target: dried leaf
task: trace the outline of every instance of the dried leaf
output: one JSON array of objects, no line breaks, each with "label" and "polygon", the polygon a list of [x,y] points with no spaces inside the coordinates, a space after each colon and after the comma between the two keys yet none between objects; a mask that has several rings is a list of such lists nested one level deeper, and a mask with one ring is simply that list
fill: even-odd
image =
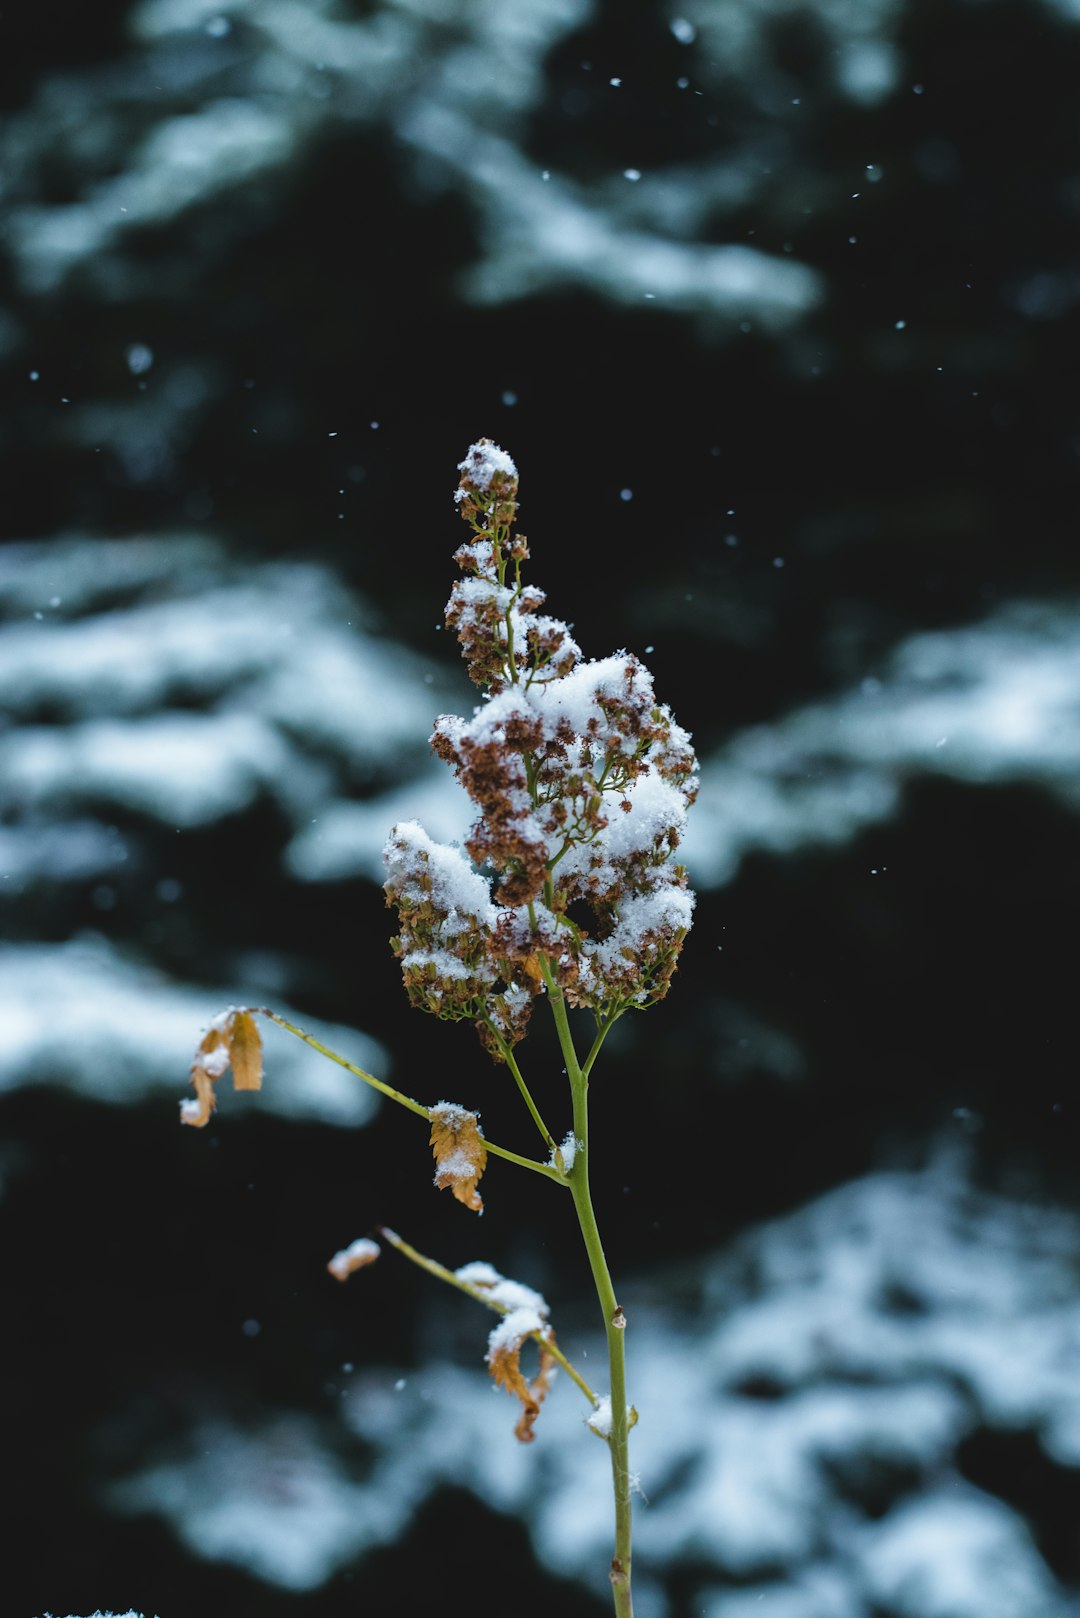
[{"label": "dried leaf", "polygon": [[187,1099],[181,1102],[181,1122],[196,1127],[205,1127],[215,1106],[215,1098],[211,1075],[196,1062],[192,1065],[191,1079],[196,1091],[195,1099]]},{"label": "dried leaf", "polygon": [[237,1091],[246,1090],[260,1090],[262,1083],[262,1046],[259,1031],[252,1015],[246,1010],[240,1009],[231,1014],[227,1030],[229,1043],[229,1052],[233,1073],[234,1087]]},{"label": "dried leaf", "polygon": [[216,1104],[213,1082],[229,1065],[229,1055],[224,1027],[215,1021],[204,1035],[191,1066],[191,1079],[196,1091],[195,1099],[181,1102],[181,1122],[197,1127],[205,1127]]},{"label": "dried leaf", "polygon": [[483,1204],[476,1188],[486,1166],[487,1153],[479,1127],[478,1116],[455,1103],[441,1102],[429,1111],[431,1126],[430,1143],[434,1152],[436,1167],[434,1182],[439,1189],[450,1188],[456,1200],[475,1212],[482,1212]]},{"label": "dried leaf", "polygon": [[195,1099],[181,1102],[181,1123],[204,1128],[217,1104],[213,1084],[231,1065],[235,1090],[261,1089],[262,1064],[260,1035],[251,1013],[242,1008],[233,1008],[214,1019],[203,1037],[192,1064],[191,1080],[195,1087]]},{"label": "dried leaf", "polygon": [[[522,1442],[531,1442],[535,1435],[533,1430],[542,1403],[550,1388],[551,1378],[556,1362],[547,1345],[554,1340],[551,1330],[532,1309],[525,1308],[509,1312],[492,1332],[486,1357],[491,1375],[496,1384],[505,1388],[519,1399],[522,1409],[514,1434]],[[539,1331],[544,1335],[538,1338],[539,1364],[537,1374],[531,1383],[527,1382],[520,1366],[521,1349],[526,1339]]]},{"label": "dried leaf", "polygon": [[376,1242],[368,1238],[359,1238],[351,1243],[348,1247],[337,1252],[329,1262],[327,1266],[328,1271],[343,1283],[353,1271],[374,1263],[380,1255],[381,1250]]},{"label": "dried leaf", "polygon": [[535,992],[539,992],[543,984],[543,976],[540,953],[536,952],[526,957],[520,964],[520,971],[528,980]]}]

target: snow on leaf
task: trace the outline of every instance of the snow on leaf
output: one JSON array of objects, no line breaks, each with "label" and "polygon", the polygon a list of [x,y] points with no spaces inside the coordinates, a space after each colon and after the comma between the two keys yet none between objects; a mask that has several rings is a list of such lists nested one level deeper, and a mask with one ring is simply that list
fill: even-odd
[{"label": "snow on leaf", "polygon": [[356,1270],[374,1263],[382,1253],[377,1243],[368,1238],[358,1238],[347,1247],[335,1253],[327,1265],[328,1271],[342,1283]]},{"label": "snow on leaf", "polygon": [[430,1110],[431,1130],[430,1141],[436,1161],[435,1185],[440,1189],[450,1188],[456,1200],[477,1213],[482,1212],[483,1204],[476,1188],[486,1166],[487,1153],[479,1127],[478,1116],[456,1104],[442,1101]]},{"label": "snow on leaf", "polygon": [[243,1008],[234,1008],[214,1018],[203,1037],[191,1066],[191,1081],[195,1088],[195,1098],[180,1102],[181,1123],[204,1128],[217,1104],[213,1084],[231,1065],[235,1090],[259,1090],[262,1083],[262,1055],[261,1038],[251,1013]]},{"label": "snow on leaf", "polygon": [[[553,1340],[551,1330],[537,1310],[526,1306],[509,1312],[491,1332],[486,1360],[492,1377],[496,1384],[505,1388],[519,1399],[522,1409],[514,1434],[523,1443],[532,1441],[535,1435],[534,1428],[540,1407],[550,1388],[552,1375],[556,1362],[547,1344]],[[539,1350],[539,1364],[536,1376],[531,1383],[527,1382],[520,1366],[520,1355],[525,1339],[531,1336],[536,1338]]]}]

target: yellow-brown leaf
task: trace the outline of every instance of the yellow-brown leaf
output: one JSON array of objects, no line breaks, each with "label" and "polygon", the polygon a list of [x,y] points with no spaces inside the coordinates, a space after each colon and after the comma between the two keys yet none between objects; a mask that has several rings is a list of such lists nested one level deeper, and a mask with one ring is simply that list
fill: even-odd
[{"label": "yellow-brown leaf", "polygon": [[215,1104],[215,1097],[211,1075],[203,1068],[196,1063],[192,1066],[191,1077],[196,1093],[195,1099],[184,1100],[181,1104],[181,1123],[203,1128],[208,1123]]},{"label": "yellow-brown leaf", "polygon": [[343,1282],[356,1270],[374,1263],[380,1255],[380,1249],[377,1243],[367,1238],[359,1238],[333,1256],[327,1266],[328,1271],[338,1280]]},{"label": "yellow-brown leaf", "polygon": [[550,1388],[551,1374],[557,1362],[543,1340],[539,1340],[539,1364],[537,1374],[531,1383],[527,1382],[520,1366],[520,1356],[525,1336],[496,1347],[488,1356],[489,1371],[496,1384],[505,1388],[519,1399],[522,1409],[514,1432],[520,1442],[531,1442],[535,1436],[534,1429],[541,1405]]},{"label": "yellow-brown leaf", "polygon": [[219,1026],[211,1026],[204,1035],[191,1066],[191,1081],[195,1088],[195,1098],[181,1102],[181,1122],[196,1127],[205,1127],[216,1104],[213,1082],[229,1066],[225,1031]]},{"label": "yellow-brown leaf", "polygon": [[533,986],[534,990],[539,991],[543,983],[543,977],[540,957],[538,953],[534,953],[523,960],[520,964],[520,970]]},{"label": "yellow-brown leaf", "polygon": [[250,1012],[240,1009],[231,1014],[227,1027],[230,1059],[233,1073],[234,1087],[237,1091],[246,1090],[260,1090],[262,1083],[262,1048],[259,1030]]},{"label": "yellow-brown leaf", "polygon": [[256,1090],[262,1087],[262,1051],[259,1031],[250,1012],[241,1008],[217,1016],[204,1035],[192,1064],[191,1076],[196,1092],[195,1099],[181,1102],[181,1123],[205,1127],[216,1104],[214,1083],[231,1065],[235,1090]]},{"label": "yellow-brown leaf", "polygon": [[430,1143],[434,1152],[436,1167],[434,1182],[439,1189],[450,1188],[455,1199],[472,1210],[480,1213],[484,1205],[476,1188],[486,1166],[487,1153],[480,1130],[478,1116],[453,1103],[441,1102],[429,1112],[431,1127]]}]

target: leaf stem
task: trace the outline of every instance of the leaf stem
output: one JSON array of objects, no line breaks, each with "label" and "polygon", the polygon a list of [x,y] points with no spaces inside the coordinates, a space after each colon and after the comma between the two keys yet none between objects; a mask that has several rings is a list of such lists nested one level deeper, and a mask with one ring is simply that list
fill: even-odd
[{"label": "leaf stem", "polygon": [[381,1093],[414,1113],[427,1119],[430,1115],[430,1109],[344,1058],[296,1025],[269,1008],[250,1008],[273,1021],[325,1057],[350,1072]]},{"label": "leaf stem", "polygon": [[501,1037],[492,1019],[486,1018],[487,1025],[497,1043],[501,1054],[512,1074],[534,1122],[552,1154],[556,1151],[556,1144],[545,1123],[530,1093],[510,1045]]},{"label": "leaf stem", "polygon": [[488,1152],[505,1160],[539,1173],[561,1185],[569,1186],[568,1177],[551,1163],[544,1163],[515,1153],[492,1142],[481,1133],[481,1137]]},{"label": "leaf stem", "polygon": [[[432,1110],[357,1066],[270,1008],[252,1006],[251,1010],[270,1019],[325,1057],[358,1077],[384,1095],[429,1122]],[[489,1153],[531,1170],[561,1185],[569,1184],[567,1176],[551,1163],[544,1163],[525,1157],[482,1137]]]},{"label": "leaf stem", "polygon": [[581,1065],[581,1074],[587,1080],[597,1056],[610,1029],[622,1014],[622,1010],[617,1010],[599,1022],[596,1035],[585,1061]]}]

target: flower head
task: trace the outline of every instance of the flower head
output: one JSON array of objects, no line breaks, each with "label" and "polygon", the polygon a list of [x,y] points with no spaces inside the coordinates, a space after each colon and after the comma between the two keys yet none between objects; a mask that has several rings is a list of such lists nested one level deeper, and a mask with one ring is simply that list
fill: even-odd
[{"label": "flower head", "polygon": [[689,736],[656,699],[650,672],[629,652],[587,662],[563,621],[539,613],[545,594],[521,579],[528,544],[514,533],[518,470],[507,453],[484,438],[465,455],[457,500],[473,536],[455,555],[465,576],[450,593],[445,620],[458,636],[469,672],[485,698],[470,720],[444,714],[436,722],[431,746],[455,773],[479,813],[465,845],[477,870],[460,851],[434,845],[414,822],[395,828],[386,847],[388,901],[398,905],[402,932],[395,942],[411,1001],[441,1016],[471,1018],[497,1060],[523,1035],[534,997],[557,983],[572,1001],[605,1016],[663,998],[692,918],[693,900],[682,868],[672,862],[696,788],[697,764]]}]

